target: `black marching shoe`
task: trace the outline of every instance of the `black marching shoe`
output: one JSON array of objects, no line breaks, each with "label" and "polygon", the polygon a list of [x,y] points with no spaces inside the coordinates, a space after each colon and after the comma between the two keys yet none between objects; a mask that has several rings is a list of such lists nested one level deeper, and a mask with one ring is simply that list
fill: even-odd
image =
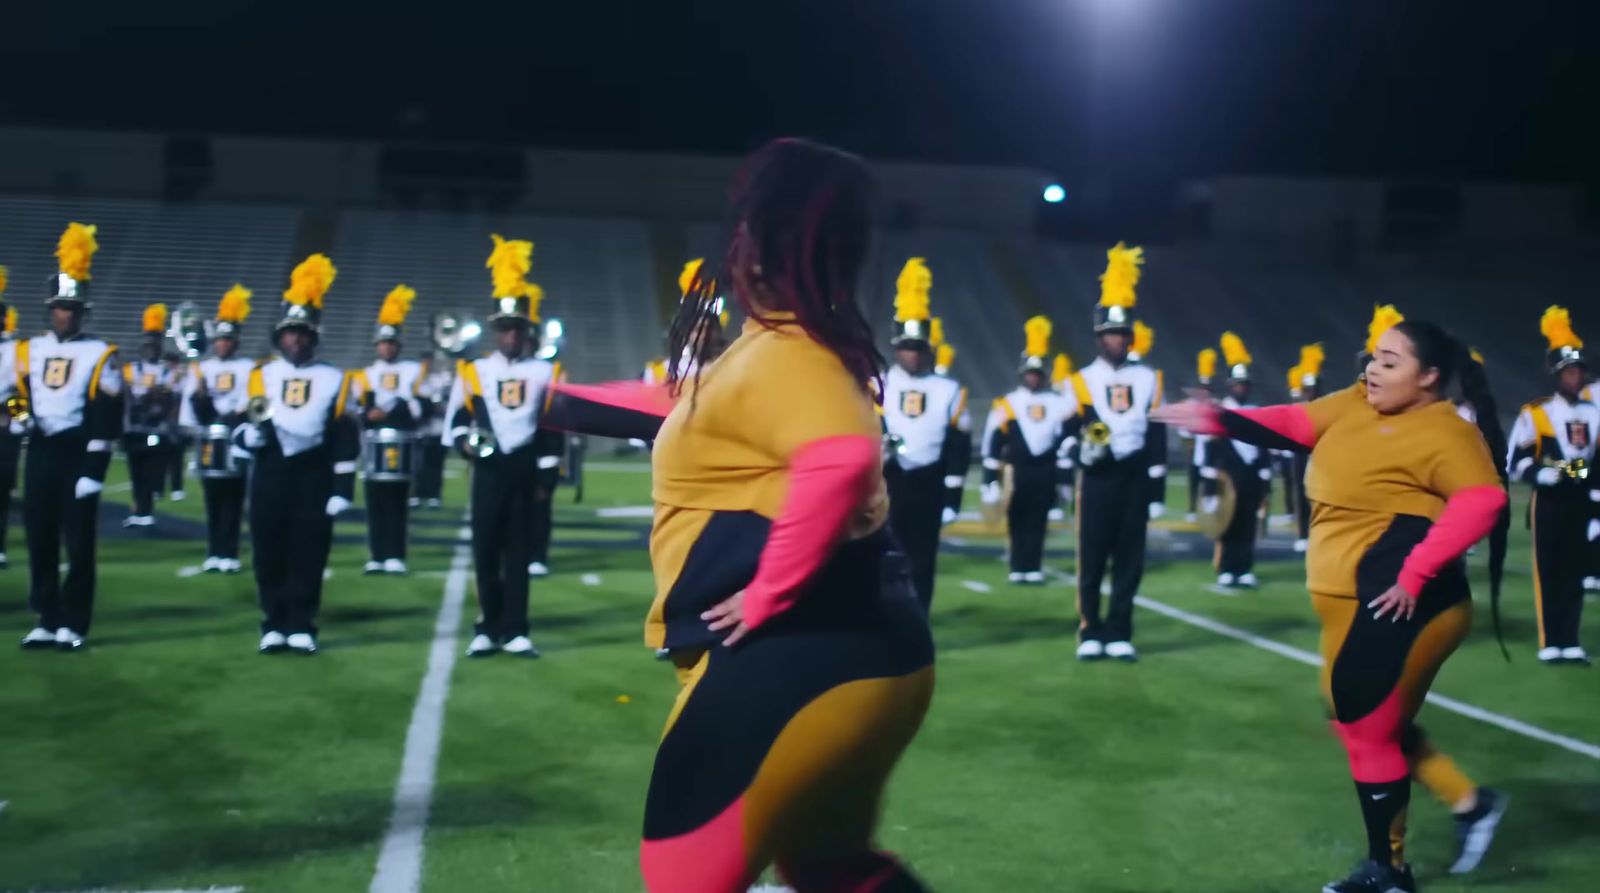
[{"label": "black marching shoe", "polygon": [[1458,845],[1458,856],[1449,871],[1453,874],[1464,874],[1472,871],[1479,865],[1494,839],[1496,831],[1509,803],[1509,797],[1487,787],[1479,787],[1477,794],[1477,803],[1473,810],[1455,817],[1455,826]]},{"label": "black marching shoe", "polygon": [[1329,883],[1322,888],[1322,893],[1416,893],[1417,887],[1409,866],[1399,868],[1372,860],[1367,860],[1358,864],[1346,879]]}]

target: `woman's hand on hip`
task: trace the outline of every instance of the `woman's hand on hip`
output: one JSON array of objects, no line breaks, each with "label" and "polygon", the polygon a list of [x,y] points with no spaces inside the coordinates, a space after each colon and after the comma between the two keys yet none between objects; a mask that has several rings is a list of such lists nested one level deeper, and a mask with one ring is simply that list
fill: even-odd
[{"label": "woman's hand on hip", "polygon": [[1374,619],[1379,619],[1392,610],[1392,622],[1411,619],[1415,612],[1418,599],[1396,583],[1371,603]]},{"label": "woman's hand on hip", "polygon": [[702,620],[708,621],[709,630],[717,632],[731,628],[731,631],[723,641],[723,646],[732,647],[746,636],[751,629],[744,621],[744,604],[745,592],[741,590],[700,615]]}]

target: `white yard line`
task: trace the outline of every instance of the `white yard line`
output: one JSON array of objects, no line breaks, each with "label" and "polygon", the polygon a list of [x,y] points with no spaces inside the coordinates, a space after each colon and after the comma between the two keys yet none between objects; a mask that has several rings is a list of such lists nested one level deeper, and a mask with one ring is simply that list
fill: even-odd
[{"label": "white yard line", "polygon": [[590,586],[599,586],[602,581],[601,575],[594,573],[586,573],[580,576],[580,581],[583,585]]},{"label": "white yard line", "polygon": [[[1427,702],[1443,709],[1505,730],[1521,736],[1551,744],[1592,759],[1600,760],[1600,746],[1555,733],[1524,722],[1435,693],[1426,696]],[[1247,644],[1309,666],[1319,667],[1323,664],[1319,655],[1236,628],[1204,616],[1190,613],[1144,596],[1136,596],[1135,603],[1139,606],[1179,621]]]},{"label": "white yard line", "polygon": [[186,578],[195,576],[204,572],[200,566],[182,566],[176,571],[176,575],[181,578]]},{"label": "white yard line", "polygon": [[[453,669],[458,653],[457,636],[462,618],[471,563],[471,548],[463,543],[455,549],[433,635],[426,674],[422,681],[407,733],[401,769],[394,796],[392,816],[369,889],[370,893],[416,893],[420,888],[425,833],[437,771],[445,711]],[[463,539],[470,539],[470,531],[464,527],[457,534]]]},{"label": "white yard line", "polygon": [[988,593],[992,591],[992,587],[988,584],[979,581],[971,580],[964,580],[961,585],[966,589],[973,592],[982,593]]},{"label": "white yard line", "polygon": [[597,517],[611,519],[640,518],[654,518],[655,506],[618,506],[597,509],[595,513]]}]

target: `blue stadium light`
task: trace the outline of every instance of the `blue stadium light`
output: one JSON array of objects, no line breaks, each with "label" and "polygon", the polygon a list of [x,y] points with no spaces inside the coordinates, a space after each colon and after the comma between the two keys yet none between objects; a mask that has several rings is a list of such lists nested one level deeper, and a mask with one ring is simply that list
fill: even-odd
[{"label": "blue stadium light", "polygon": [[1066,191],[1064,187],[1059,184],[1051,183],[1044,188],[1042,197],[1046,203],[1055,204],[1063,202],[1066,197]]}]

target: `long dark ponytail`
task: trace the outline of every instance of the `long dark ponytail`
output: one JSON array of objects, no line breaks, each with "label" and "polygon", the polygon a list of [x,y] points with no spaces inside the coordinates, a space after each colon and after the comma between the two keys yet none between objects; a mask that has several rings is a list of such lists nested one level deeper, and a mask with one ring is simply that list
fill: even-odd
[{"label": "long dark ponytail", "polygon": [[[1439,374],[1438,388],[1441,396],[1448,396],[1452,381],[1458,382],[1461,398],[1472,407],[1477,426],[1487,445],[1499,475],[1502,487],[1508,486],[1505,459],[1507,455],[1507,440],[1484,366],[1468,346],[1437,325],[1426,321],[1405,320],[1394,327],[1410,340],[1422,367],[1436,369]],[[1508,501],[1489,536],[1489,562],[1491,619],[1503,654],[1509,659],[1501,628],[1500,603],[1511,516]]]}]

